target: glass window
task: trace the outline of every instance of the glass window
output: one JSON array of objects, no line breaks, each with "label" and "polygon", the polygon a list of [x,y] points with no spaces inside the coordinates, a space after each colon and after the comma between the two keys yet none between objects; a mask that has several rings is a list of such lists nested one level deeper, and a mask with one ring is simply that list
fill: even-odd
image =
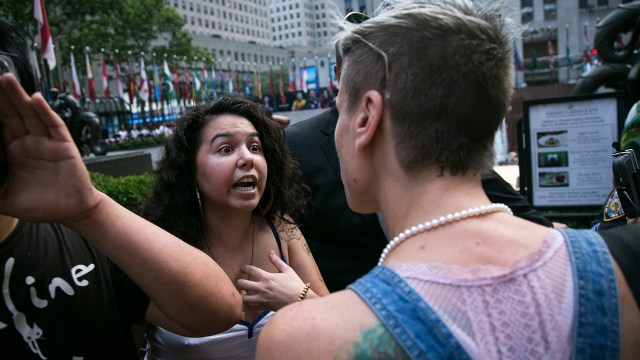
[{"label": "glass window", "polygon": [[532,22],[534,17],[533,2],[533,0],[521,0],[521,22],[524,24]]},{"label": "glass window", "polygon": [[579,8],[582,9],[588,8],[588,0],[579,0]]},{"label": "glass window", "polygon": [[607,6],[609,5],[609,1],[607,0],[598,0],[598,6]]},{"label": "glass window", "polygon": [[547,20],[556,20],[557,18],[557,7],[556,0],[544,0],[543,9],[544,7],[544,19]]}]

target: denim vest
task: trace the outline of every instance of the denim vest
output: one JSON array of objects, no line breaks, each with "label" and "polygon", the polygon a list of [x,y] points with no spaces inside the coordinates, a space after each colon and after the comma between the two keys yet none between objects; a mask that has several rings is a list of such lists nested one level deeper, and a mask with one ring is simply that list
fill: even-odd
[{"label": "denim vest", "polygon": [[[595,231],[566,229],[561,231],[564,236],[572,264],[574,285],[574,325],[572,359],[618,359],[620,355],[620,325],[617,283],[613,266],[607,247]],[[347,287],[356,292],[373,311],[409,357],[413,359],[472,359],[467,352],[430,306],[412,289],[410,285],[390,269],[384,266],[377,266],[371,272]]]}]

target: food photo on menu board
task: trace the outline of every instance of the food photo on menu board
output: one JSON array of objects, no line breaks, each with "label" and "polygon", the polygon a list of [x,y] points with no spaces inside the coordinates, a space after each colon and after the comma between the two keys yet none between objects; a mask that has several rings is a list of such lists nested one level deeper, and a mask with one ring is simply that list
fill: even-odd
[{"label": "food photo on menu board", "polygon": [[538,152],[538,168],[559,167],[565,167],[569,166],[569,156],[568,151],[554,151],[550,152]]},{"label": "food photo on menu board", "polygon": [[569,186],[569,173],[566,171],[554,171],[556,172],[551,171],[551,172],[538,172],[539,178],[539,183],[540,187],[564,187]]},{"label": "food photo on menu board", "polygon": [[539,147],[558,147],[567,145],[568,137],[568,131],[564,130],[560,131],[555,131],[537,132],[537,142]]}]

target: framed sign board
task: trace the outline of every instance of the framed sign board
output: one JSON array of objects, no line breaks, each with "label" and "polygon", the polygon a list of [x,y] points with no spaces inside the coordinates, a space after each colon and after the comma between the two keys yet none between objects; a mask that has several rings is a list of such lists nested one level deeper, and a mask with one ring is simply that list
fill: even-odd
[{"label": "framed sign board", "polygon": [[524,157],[520,167],[521,177],[524,181],[525,194],[532,205],[540,210],[580,210],[597,210],[602,206],[613,188],[612,159],[613,148],[611,143],[618,141],[623,122],[625,118],[622,93],[600,93],[567,97],[527,101],[523,103],[524,116],[521,152],[520,157]]}]

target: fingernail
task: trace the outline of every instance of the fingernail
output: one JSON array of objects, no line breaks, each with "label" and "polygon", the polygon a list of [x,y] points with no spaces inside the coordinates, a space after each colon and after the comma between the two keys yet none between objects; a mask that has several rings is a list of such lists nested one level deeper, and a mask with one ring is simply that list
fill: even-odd
[{"label": "fingernail", "polygon": [[275,254],[274,250],[270,250],[269,255],[271,256],[275,256]]}]

